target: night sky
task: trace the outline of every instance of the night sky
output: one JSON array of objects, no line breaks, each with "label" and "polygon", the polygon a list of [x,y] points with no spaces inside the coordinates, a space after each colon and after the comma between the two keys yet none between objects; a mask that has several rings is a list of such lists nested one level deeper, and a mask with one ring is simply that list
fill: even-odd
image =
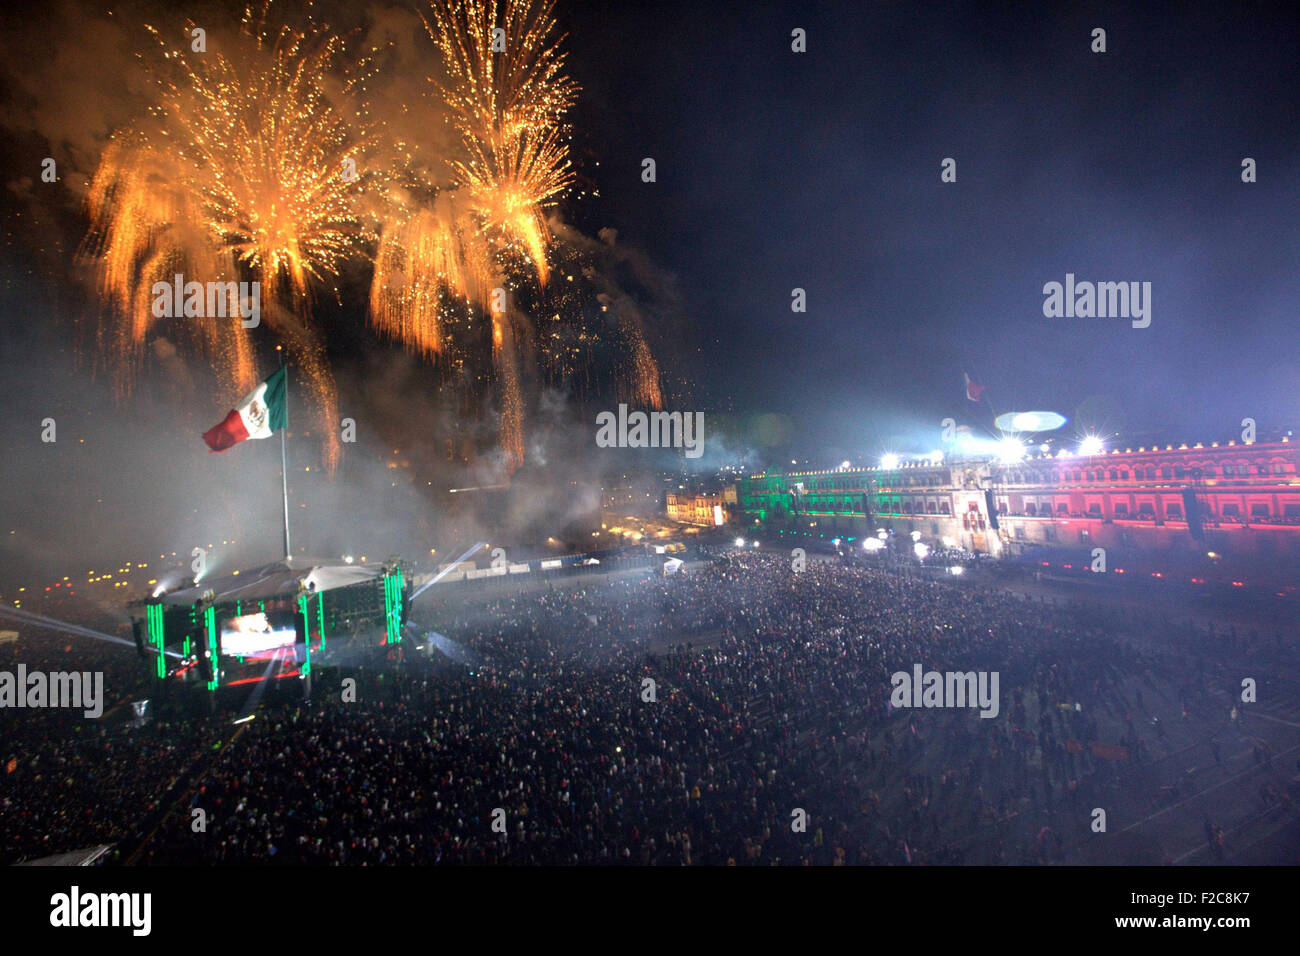
[{"label": "night sky", "polygon": [[[1300,56],[1294,7],[1209,4],[833,4],[735,5],[620,3],[570,13],[574,73],[585,88],[578,121],[601,156],[601,219],[679,274],[698,341],[694,368],[702,395],[739,411],[787,414],[797,453],[824,458],[877,453],[890,444],[925,444],[946,414],[990,429],[990,406],[964,402],[962,369],[984,384],[993,410],[1052,409],[1108,432],[1151,433],[1174,442],[1234,438],[1244,416],[1277,426],[1296,422],[1300,381],[1296,327],[1300,130],[1295,94]],[[1123,319],[1046,319],[1042,286],[1069,273],[1081,280],[1152,282],[1152,325],[1139,330]],[[657,159],[658,183],[644,185],[637,176],[643,155]],[[808,53],[790,52],[790,30],[807,29]],[[808,312],[791,313],[793,287],[807,289]],[[957,159],[957,183],[940,182],[940,162]],[[1107,53],[1090,52],[1092,28],[1106,29]],[[1258,162],[1258,182],[1241,182],[1241,159]]]},{"label": "night sky", "polygon": [[[650,346],[661,363],[668,408],[704,411],[718,441],[698,467],[808,459],[825,466],[938,447],[940,422],[949,415],[989,435],[994,412],[1035,409],[1064,413],[1066,439],[1089,427],[1120,440],[1207,441],[1237,438],[1243,417],[1256,419],[1262,436],[1296,424],[1300,374],[1297,346],[1300,52],[1293,5],[1045,5],[898,3],[834,4],[558,3],[556,12],[580,95],[570,116],[579,189],[559,207],[563,219],[589,238],[614,229]],[[153,6],[122,7],[120,16],[66,0],[4,12],[5,224],[0,290],[0,387],[5,493],[0,564],[61,563],[80,540],[111,558],[182,548],[240,513],[243,485],[278,484],[278,459],[209,460],[195,436],[226,413],[234,396],[215,393],[203,364],[160,351],[150,356],[137,393],[113,397],[89,339],[88,274],[73,256],[87,229],[75,192],[40,192],[39,158],[54,153],[84,175],[134,83],[123,67]],[[376,425],[371,460],[378,472],[305,491],[348,511],[361,495],[388,488],[387,446],[415,447],[443,408],[425,401],[439,382],[357,321],[330,345],[343,403]],[[1042,286],[1070,274],[1080,280],[1152,283],[1151,325],[1137,330],[1124,318],[1044,318]],[[415,83],[433,51],[413,42],[411,5],[321,3],[318,12],[366,31],[381,22],[405,28]],[[561,459],[578,470],[595,425],[556,413],[538,478]],[[56,413],[71,441],[38,447],[39,421]],[[986,403],[965,401],[963,370],[988,387]],[[199,4],[196,16],[237,16],[236,5]],[[1242,158],[1256,160],[1258,182],[1242,183]],[[956,159],[957,182],[941,183],[941,161]],[[792,289],[806,290],[807,312],[791,312]],[[806,30],[807,53],[791,52],[793,29]],[[1094,27],[1106,29],[1106,53],[1091,52]],[[656,160],[657,182],[641,181],[643,158]]]}]

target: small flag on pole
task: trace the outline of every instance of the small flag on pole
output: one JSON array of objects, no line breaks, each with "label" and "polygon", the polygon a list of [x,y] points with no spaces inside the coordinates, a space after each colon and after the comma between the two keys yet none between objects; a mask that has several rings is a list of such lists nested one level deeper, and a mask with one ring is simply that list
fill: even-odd
[{"label": "small flag on pole", "polygon": [[245,396],[225,418],[202,436],[212,452],[220,452],[247,439],[264,439],[276,432],[287,428],[286,369],[280,368]]},{"label": "small flag on pole", "polygon": [[970,401],[977,402],[980,400],[982,394],[986,387],[975,382],[968,374],[963,372],[966,390],[966,396]]}]

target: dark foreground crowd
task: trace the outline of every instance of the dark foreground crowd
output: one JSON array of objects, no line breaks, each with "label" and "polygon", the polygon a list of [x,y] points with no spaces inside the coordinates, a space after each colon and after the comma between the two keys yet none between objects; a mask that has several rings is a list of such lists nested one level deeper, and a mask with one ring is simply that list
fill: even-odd
[{"label": "dark foreground crowd", "polygon": [[[1127,821],[1179,796],[1190,748],[1212,749],[1216,762],[1242,737],[1233,703],[1240,666],[1268,642],[1190,634],[1098,610],[1045,604],[984,588],[921,580],[839,562],[811,562],[798,574],[783,555],[723,551],[675,576],[616,578],[474,602],[418,605],[414,616],[465,648],[465,664],[406,645],[380,666],[318,671],[310,702],[270,698],[256,720],[235,728],[229,716],[86,731],[35,743],[3,783],[0,862],[112,840],[138,851],[139,862],[342,864],[878,864],[1099,862],[1091,825],[1098,805]],[[890,675],[920,664],[924,670],[998,672],[1001,711],[987,720],[974,709],[899,709],[892,706]],[[1257,751],[1259,800],[1277,802],[1249,812],[1288,812],[1280,769]],[[1223,855],[1222,826],[1205,816],[1207,851]],[[1136,862],[1163,862],[1173,848],[1156,848]],[[344,702],[343,679],[356,679],[356,700]]]}]

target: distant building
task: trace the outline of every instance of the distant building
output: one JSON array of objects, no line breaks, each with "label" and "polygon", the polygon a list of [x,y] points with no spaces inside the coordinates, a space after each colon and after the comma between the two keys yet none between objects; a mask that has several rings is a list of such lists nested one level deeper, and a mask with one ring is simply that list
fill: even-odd
[{"label": "distant building", "polygon": [[1088,456],[1028,457],[1014,464],[973,458],[907,463],[891,469],[880,467],[804,472],[769,471],[739,480],[738,493],[745,524],[815,527],[821,535],[870,533],[883,525],[956,544],[979,553],[1015,554],[1031,545],[1215,552],[1220,554],[1300,557],[1300,458],[1295,443],[1282,442],[1125,448]]},{"label": "distant building", "polygon": [[[711,527],[726,523],[729,516],[724,493],[707,494],[703,493],[667,493],[666,512],[668,518],[687,524]],[[735,500],[734,485],[731,497]]]}]

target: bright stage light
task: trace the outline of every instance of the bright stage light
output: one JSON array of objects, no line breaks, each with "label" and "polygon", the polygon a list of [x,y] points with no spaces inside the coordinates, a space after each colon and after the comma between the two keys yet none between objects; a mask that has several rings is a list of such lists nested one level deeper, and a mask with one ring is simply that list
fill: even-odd
[{"label": "bright stage light", "polygon": [[847,469],[851,467],[851,463],[846,460],[841,463],[840,468],[843,469]]},{"label": "bright stage light", "polygon": [[1043,432],[1058,429],[1066,423],[1067,419],[1058,413],[1047,411],[1027,411],[1025,412],[1009,412],[999,416],[995,420],[995,427],[1002,431],[1017,432]]},{"label": "bright stage light", "polygon": [[865,551],[872,552],[882,549],[886,546],[884,540],[880,538],[866,538],[863,546]]},{"label": "bright stage light", "polygon": [[929,461],[933,464],[938,465],[944,460],[944,454],[942,450],[934,450],[927,456]]},{"label": "bright stage light", "polygon": [[964,572],[964,568],[959,565],[955,565],[948,568],[949,573],[954,576],[961,576]]},{"label": "bright stage light", "polygon": [[921,542],[916,542],[914,545],[914,552],[918,558],[923,560],[929,553],[929,547],[925,544]]},{"label": "bright stage light", "polygon": [[1082,440],[1079,446],[1079,454],[1083,456],[1091,456],[1100,454],[1104,452],[1104,444],[1101,438],[1094,435],[1089,435]]},{"label": "bright stage light", "polygon": [[885,469],[890,470],[897,468],[899,463],[899,455],[892,453],[887,453],[881,457],[881,467]]},{"label": "bright stage light", "polygon": [[741,537],[736,538],[734,543],[736,547],[743,548],[745,545],[745,538]]},{"label": "bright stage light", "polygon": [[1026,450],[1022,441],[1012,437],[1005,437],[998,444],[998,457],[1000,462],[1004,464],[1014,464],[1024,458]]},{"label": "bright stage light", "polygon": [[911,539],[915,542],[919,541],[921,537],[921,532],[915,530],[910,533]]}]

